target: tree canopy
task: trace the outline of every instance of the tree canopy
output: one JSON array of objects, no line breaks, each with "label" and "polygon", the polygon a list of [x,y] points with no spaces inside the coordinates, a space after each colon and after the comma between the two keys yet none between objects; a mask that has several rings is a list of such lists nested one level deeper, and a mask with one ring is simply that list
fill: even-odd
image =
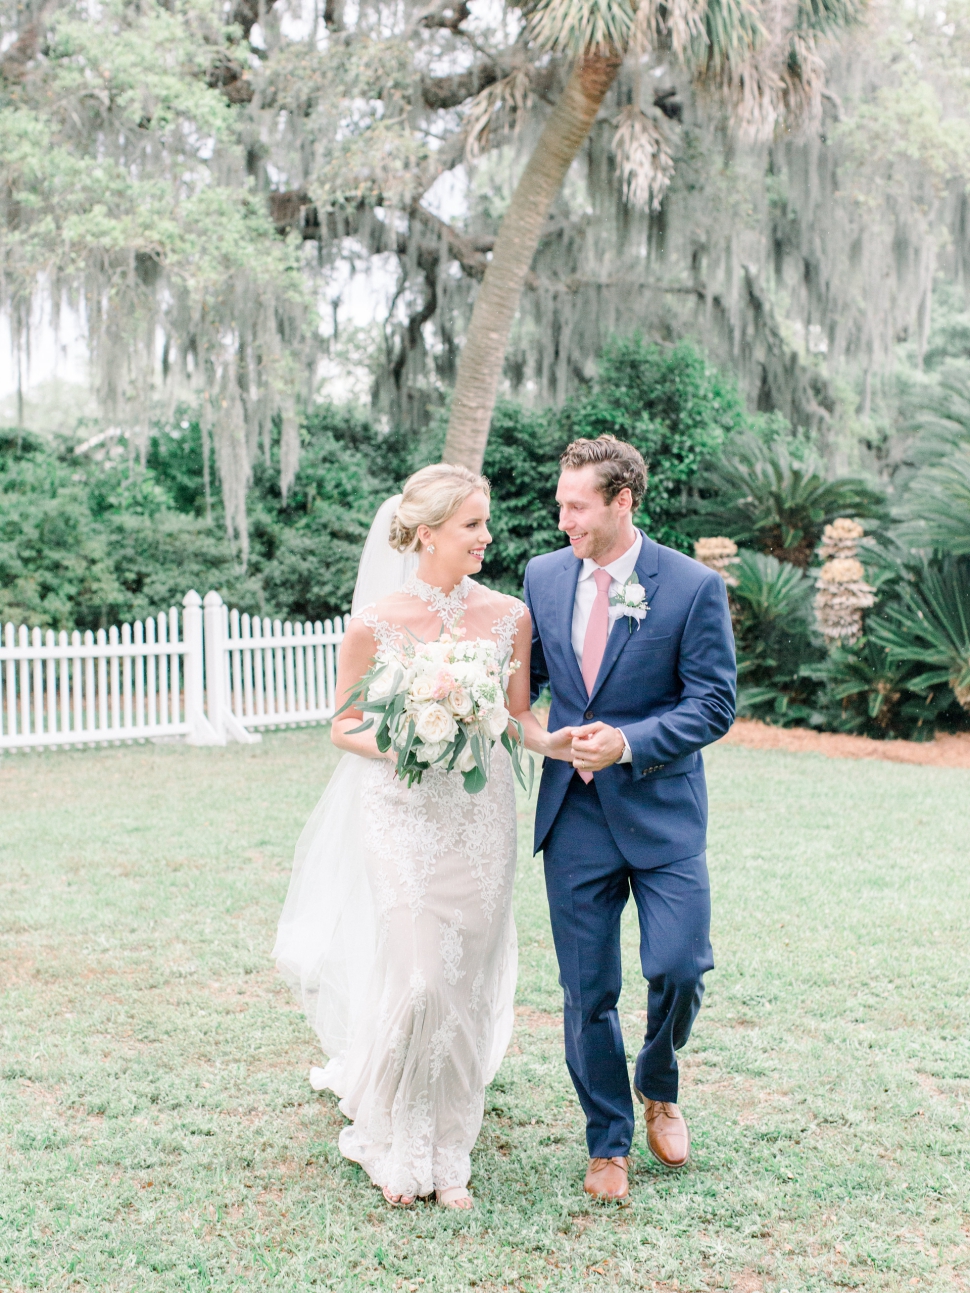
[{"label": "tree canopy", "polygon": [[[576,8],[592,26],[545,39],[519,12],[452,0],[387,8],[372,1],[283,10],[282,3],[122,0],[100,5],[59,0],[0,0],[0,292],[22,351],[29,347],[30,304],[42,293],[82,309],[103,418],[145,439],[150,420],[188,400],[214,444],[228,527],[245,554],[247,488],[275,433],[282,490],[290,488],[299,452],[298,409],[313,400],[321,357],[338,366],[349,340],[322,310],[352,277],[379,267],[395,279],[386,310],[363,338],[374,408],[396,425],[424,427],[453,385],[462,337],[512,189],[568,76],[576,44],[622,20],[622,49],[637,23],[653,22],[655,39],[627,55],[541,232],[504,363],[504,390],[556,403],[592,379],[594,358],[610,335],[640,330],[667,342],[691,333],[738,371],[749,404],[815,429],[836,465],[863,432],[877,441],[882,379],[905,346],[919,367],[931,328],[934,282],[966,279],[970,160],[967,0],[925,13],[901,0],[875,0],[852,32],[831,35],[852,13],[818,3],[745,10],[766,32],[749,46],[758,56],[706,66],[725,9],[675,4]],[[465,213],[447,223],[439,196],[449,175],[467,180]],[[556,6],[537,10],[537,22],[563,18]]]}]

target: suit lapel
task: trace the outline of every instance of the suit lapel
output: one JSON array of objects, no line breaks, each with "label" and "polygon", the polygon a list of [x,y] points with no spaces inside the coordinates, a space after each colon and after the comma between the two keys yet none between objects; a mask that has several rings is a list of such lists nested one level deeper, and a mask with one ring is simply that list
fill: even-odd
[{"label": "suit lapel", "polygon": [[[611,628],[602,660],[590,699],[591,704],[600,691],[626,644],[638,630],[635,622],[631,633],[628,617],[621,617]],[[639,582],[644,588],[648,607],[658,586],[659,546],[644,534],[640,552],[635,568]],[[649,609],[646,618],[649,619]]]},{"label": "suit lapel", "polygon": [[584,701],[586,697],[586,688],[572,644],[572,622],[576,590],[583,563],[574,557],[570,548],[558,578],[556,588],[559,638],[570,676]]}]

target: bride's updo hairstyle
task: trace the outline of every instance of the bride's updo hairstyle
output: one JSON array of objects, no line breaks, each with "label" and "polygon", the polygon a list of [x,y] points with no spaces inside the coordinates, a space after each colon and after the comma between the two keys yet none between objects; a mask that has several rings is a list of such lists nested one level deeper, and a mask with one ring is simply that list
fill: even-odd
[{"label": "bride's updo hairstyle", "polygon": [[471,494],[481,491],[490,496],[490,487],[487,479],[460,465],[436,464],[421,469],[409,477],[404,486],[402,499],[390,524],[389,541],[391,547],[402,553],[416,552],[420,546],[416,531],[421,524],[435,529],[451,518],[462,504]]}]

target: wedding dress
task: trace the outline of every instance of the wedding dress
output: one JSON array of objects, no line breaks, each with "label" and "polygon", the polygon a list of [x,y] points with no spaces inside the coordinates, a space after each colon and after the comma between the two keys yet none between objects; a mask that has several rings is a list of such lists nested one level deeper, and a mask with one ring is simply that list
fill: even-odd
[{"label": "wedding dress", "polygon": [[[340,1109],[352,1122],[339,1137],[340,1152],[363,1167],[374,1183],[395,1195],[421,1195],[469,1183],[470,1157],[483,1117],[485,1087],[497,1071],[511,1035],[518,951],[511,904],[516,852],[516,816],[511,764],[503,747],[495,745],[489,782],[479,794],[467,794],[460,774],[432,768],[411,789],[396,778],[392,762],[345,754],[300,839],[274,954],[329,1057],[321,1083],[340,1096]],[[417,622],[426,638],[460,624],[468,639],[488,637],[510,653],[523,605],[514,599],[487,593],[467,577],[447,596],[416,578],[383,558],[379,545],[362,559],[358,591],[400,589],[368,607],[355,594],[355,614],[372,631],[377,646],[392,649]],[[370,538],[385,536],[397,500],[389,500],[375,521]]]}]

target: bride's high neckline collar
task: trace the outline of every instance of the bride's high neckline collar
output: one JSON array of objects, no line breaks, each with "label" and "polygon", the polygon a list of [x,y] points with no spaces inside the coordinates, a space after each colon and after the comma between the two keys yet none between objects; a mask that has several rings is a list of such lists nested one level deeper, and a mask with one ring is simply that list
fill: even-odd
[{"label": "bride's high neckline collar", "polygon": [[435,587],[420,579],[416,574],[412,574],[403,586],[403,591],[416,596],[426,603],[447,623],[452,622],[465,611],[467,598],[473,586],[473,582],[469,576],[464,576],[449,593],[445,594],[440,587]]}]

